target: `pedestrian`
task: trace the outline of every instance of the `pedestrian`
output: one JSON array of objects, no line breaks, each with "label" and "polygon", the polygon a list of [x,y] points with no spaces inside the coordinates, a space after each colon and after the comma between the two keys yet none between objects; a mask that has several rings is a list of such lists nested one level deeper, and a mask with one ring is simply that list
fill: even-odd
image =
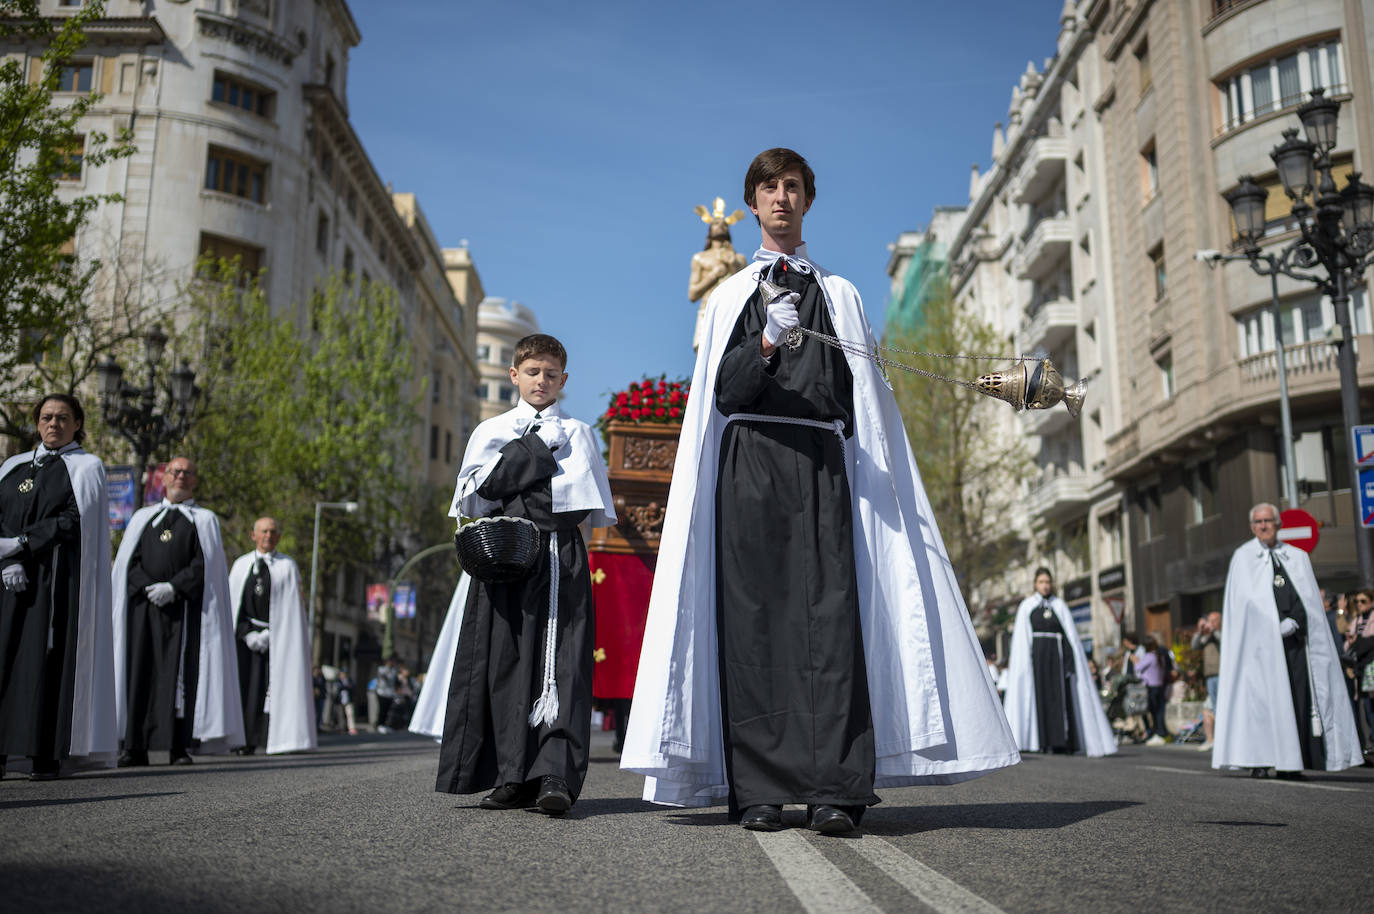
[{"label": "pedestrian", "polygon": [[1019,750],[1100,756],[1116,753],[1115,737],[1100,702],[1095,679],[1067,605],[1053,593],[1053,579],[1048,567],[1037,568],[1033,581],[1036,593],[1021,601],[1014,622],[1004,709]]},{"label": "pedestrian", "polygon": [[327,683],[320,665],[314,665],[311,673],[315,715],[318,731],[323,728],[324,714],[323,716],[325,702],[327,695]]},{"label": "pedestrian", "polygon": [[1339,770],[1362,763],[1362,755],[1336,649],[1328,628],[1307,554],[1278,540],[1279,512],[1272,504],[1260,503],[1250,510],[1250,527],[1253,537],[1235,550],[1228,570],[1223,607],[1226,634],[1222,641],[1213,768],[1246,767],[1257,777],[1273,767],[1282,778],[1302,779],[1302,769]]},{"label": "pedestrian", "polygon": [[895,400],[876,363],[801,334],[802,329],[869,347],[873,336],[854,286],[811,261],[801,228],[816,195],[814,173],[802,155],[778,147],[757,155],[744,178],[744,197],[762,232],[752,268],[728,277],[711,295],[673,473],[622,767],[646,775],[645,799],[670,805],[729,804],[730,818],[751,830],[778,830],[785,804],[806,804],[809,828],[834,835],[853,831],[866,807],[880,802],[874,788],[969,779],[1019,760],[915,464]]},{"label": "pedestrian", "polygon": [[615,516],[600,445],[588,425],[565,414],[557,402],[567,380],[567,352],[557,338],[535,333],[517,342],[509,375],[521,398],[514,408],[477,426],[467,446],[450,512],[452,516],[521,518],[538,528],[539,560],[524,580],[473,586],[462,619],[449,693],[436,789],[454,794],[492,789],[479,803],[483,809],[509,809],[533,805],[548,815],[562,815],[578,799],[587,770],[591,719],[594,628],[591,581],[586,550],[578,525],[588,519],[594,528],[614,524]]},{"label": "pedestrian", "polygon": [[335,682],[337,695],[336,704],[342,711],[345,726],[349,735],[357,735],[357,731],[354,701],[354,681],[346,669],[340,667]]},{"label": "pedestrian", "polygon": [[165,495],[159,503],[141,508],[131,516],[113,565],[113,617],[117,708],[123,744],[119,767],[149,765],[148,750],[168,751],[170,764],[190,765],[193,740],[202,754],[228,751],[242,741],[243,721],[237,698],[237,664],[234,652],[227,569],[218,517],[193,499],[199,480],[194,462],[178,456],[167,463],[164,475]]},{"label": "pedestrian", "polygon": [[1212,611],[1199,620],[1197,631],[1191,641],[1192,649],[1202,653],[1202,671],[1206,694],[1202,715],[1205,740],[1197,751],[1211,751],[1214,745],[1216,701],[1219,685],[1222,615],[1219,611]]},{"label": "pedestrian", "polygon": [[245,731],[242,754],[251,755],[259,745],[269,754],[314,750],[318,745],[311,688],[310,641],[298,567],[292,558],[276,551],[281,529],[271,516],[256,519],[252,534],[255,549],[237,558],[229,574],[229,587],[234,604],[236,641],[240,665],[239,688]]},{"label": "pedestrian", "polygon": [[374,693],[377,701],[377,717],[375,723],[376,731],[383,734],[392,732],[388,722],[392,706],[397,696],[398,673],[393,659],[388,657],[383,659],[375,675]]},{"label": "pedestrian", "polygon": [[1349,657],[1354,676],[1355,693],[1354,706],[1362,740],[1362,748],[1366,766],[1374,765],[1374,590],[1365,589],[1354,593],[1352,603],[1355,611],[1343,640],[1345,656]]},{"label": "pedestrian", "polygon": [[54,393],[42,399],[32,411],[40,441],[34,450],[8,458],[0,467],[0,703],[0,778],[10,756],[27,757],[31,780],[58,778],[64,764],[113,765],[117,747],[108,538],[108,503],[103,462],[83,449],[85,412],[76,397]]},{"label": "pedestrian", "polygon": [[1165,725],[1165,712],[1167,701],[1166,664],[1162,656],[1162,651],[1154,637],[1147,635],[1143,641],[1144,655],[1136,662],[1135,669],[1137,674],[1148,689],[1148,719],[1147,728],[1150,735],[1146,741],[1146,745],[1161,745],[1165,743],[1168,734]]}]

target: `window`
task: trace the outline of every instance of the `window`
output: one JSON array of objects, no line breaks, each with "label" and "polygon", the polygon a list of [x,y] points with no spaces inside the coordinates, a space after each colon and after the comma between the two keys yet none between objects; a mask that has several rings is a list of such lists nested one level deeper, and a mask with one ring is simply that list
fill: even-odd
[{"label": "window", "polygon": [[263,265],[263,249],[209,233],[201,233],[199,253],[202,258],[212,258],[217,261],[222,260],[232,262],[236,260],[240,271],[240,285],[245,284],[247,280],[257,274]]},{"label": "window", "polygon": [[71,144],[57,151],[57,163],[53,176],[55,180],[74,182],[81,180],[84,155],[84,147],[85,139],[84,135],[75,135]]},{"label": "window", "polygon": [[[1266,190],[1264,238],[1270,236],[1298,229],[1298,224],[1291,214],[1291,202],[1284,191],[1276,171],[1268,174],[1255,177],[1254,182]],[[1332,168],[1332,177],[1338,188],[1344,188],[1353,169],[1353,162],[1350,155],[1333,155]],[[1237,240],[1233,219],[1231,227],[1233,241]]]},{"label": "window", "polygon": [[437,461],[439,456],[439,429],[437,425],[431,425],[430,430],[430,461]]},{"label": "window", "polygon": [[1101,550],[1102,558],[1099,564],[1114,565],[1122,562],[1121,514],[1114,510],[1100,518],[1101,541]]},{"label": "window", "polygon": [[212,84],[212,101],[234,107],[267,118],[272,117],[274,112],[275,93],[238,78],[222,71],[215,71]]},{"label": "window", "polygon": [[1174,368],[1171,353],[1166,353],[1155,360],[1160,378],[1162,399],[1166,400],[1171,399],[1175,393],[1175,383]]},{"label": "window", "polygon": [[1217,514],[1216,483],[1217,477],[1215,459],[1208,459],[1187,469],[1187,482],[1191,503],[1191,524],[1196,525]]},{"label": "window", "polygon": [[316,245],[317,252],[322,256],[327,256],[329,243],[329,218],[324,212],[320,212],[317,218]]},{"label": "window", "polygon": [[1143,541],[1147,542],[1164,534],[1162,511],[1160,500],[1160,492],[1158,484],[1154,484],[1141,491],[1138,501],[1138,505],[1142,516],[1142,523]]},{"label": "window", "polygon": [[509,385],[500,385],[498,388],[498,401],[505,402],[514,405],[518,402],[518,394],[517,389]]},{"label": "window", "polygon": [[58,87],[56,91],[64,93],[86,93],[92,90],[93,78],[93,61],[74,61],[60,67],[58,75]]},{"label": "window", "polygon": [[484,383],[476,386],[475,391],[476,396],[481,400],[488,400],[490,397],[490,390],[489,385]]},{"label": "window", "polygon": [[1141,152],[1141,177],[1143,198],[1147,202],[1154,198],[1159,189],[1159,177],[1157,155],[1155,144],[1153,138]]},{"label": "window", "polygon": [[1159,244],[1148,253],[1154,280],[1156,301],[1162,300],[1165,296],[1167,291],[1167,275],[1163,245]]},{"label": "window", "polygon": [[350,217],[356,220],[358,212],[358,201],[356,189],[353,185],[349,184],[345,193],[346,207]]},{"label": "window", "polygon": [[354,253],[351,248],[346,247],[343,262],[343,270],[347,281],[351,283],[354,270],[355,260]]},{"label": "window", "polygon": [[477,345],[476,350],[476,357],[478,361],[487,362],[490,358],[491,352],[491,348],[490,344],[482,343]]},{"label": "window", "polygon": [[1223,97],[1224,122],[1221,131],[1230,130],[1270,112],[1298,105],[1307,99],[1309,92],[1315,88],[1326,88],[1331,95],[1347,91],[1343,73],[1341,44],[1338,40],[1320,43],[1261,62],[1217,83],[1217,88]]},{"label": "window", "polygon": [[431,404],[440,404],[441,398],[442,375],[440,369],[433,369],[431,379]]},{"label": "window", "polygon": [[[1327,296],[1307,295],[1280,302],[1279,311],[1283,344],[1287,347],[1323,341],[1331,328],[1335,326],[1334,306]],[[1272,305],[1263,305],[1236,316],[1238,335],[1238,352],[1241,359],[1274,351],[1275,347],[1275,325]],[[1358,334],[1372,332],[1364,289],[1355,289],[1350,292],[1349,313],[1352,332]]]},{"label": "window", "polygon": [[450,465],[453,461],[453,437],[451,432],[445,431],[444,435],[445,441],[444,451],[445,455],[445,463]]},{"label": "window", "polygon": [[257,203],[265,203],[268,165],[238,153],[218,147],[211,147],[208,154],[205,189],[245,198]]},{"label": "window", "polygon": [[365,215],[363,223],[363,230],[364,238],[370,243],[372,242],[374,229],[373,221],[370,215]]},{"label": "window", "polygon": [[1148,39],[1141,41],[1133,53],[1136,58],[1140,89],[1142,95],[1150,88],[1152,83]]},{"label": "window", "polygon": [[513,347],[502,347],[500,351],[500,364],[506,366],[512,365],[514,358],[514,354]]}]

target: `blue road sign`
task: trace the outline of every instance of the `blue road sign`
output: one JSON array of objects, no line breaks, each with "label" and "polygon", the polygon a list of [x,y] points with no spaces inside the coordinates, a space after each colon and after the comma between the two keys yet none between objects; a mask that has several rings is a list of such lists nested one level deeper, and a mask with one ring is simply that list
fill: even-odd
[{"label": "blue road sign", "polygon": [[1351,427],[1351,438],[1354,448],[1354,455],[1357,466],[1362,467],[1374,466],[1374,425],[1357,425]]},{"label": "blue road sign", "polygon": [[1366,528],[1374,528],[1374,468],[1364,468],[1359,471],[1359,491],[1360,513],[1362,526]]}]

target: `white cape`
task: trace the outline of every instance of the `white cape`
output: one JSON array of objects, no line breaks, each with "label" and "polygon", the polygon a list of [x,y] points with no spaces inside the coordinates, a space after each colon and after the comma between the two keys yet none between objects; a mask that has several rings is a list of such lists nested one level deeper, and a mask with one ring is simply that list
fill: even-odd
[{"label": "white cape", "polygon": [[[1022,600],[1016,615],[1010,650],[1004,708],[1018,747],[1023,751],[1040,751],[1039,732],[1031,646],[1033,641],[1030,614],[1041,606],[1041,597],[1034,595]],[[1051,596],[1048,601],[1065,633],[1072,651],[1075,676],[1073,697],[1077,729],[1086,755],[1096,757],[1113,754],[1117,751],[1115,737],[1102,707],[1074,621],[1066,604],[1057,596]]]},{"label": "white cape", "polygon": [[[1273,570],[1269,550],[1254,538],[1235,550],[1229,568],[1224,595],[1219,681],[1212,766],[1216,768],[1239,767],[1271,767],[1295,772],[1303,767],[1299,740],[1273,587]],[[1362,764],[1362,753],[1353,713],[1343,681],[1343,673],[1307,553],[1281,542],[1275,550],[1306,610],[1307,657],[1313,702],[1322,723],[1327,770],[1341,770]]]},{"label": "white cape", "polygon": [[408,727],[408,731],[438,739],[442,738],[445,720],[447,700],[462,622],[472,579],[468,574],[462,573],[460,577],[432,654],[428,669]]},{"label": "white cape", "polygon": [[[267,754],[276,754],[317,749],[317,737],[309,636],[298,567],[290,557],[274,552],[269,566],[271,582],[270,600],[269,671],[268,699],[269,711]],[[243,589],[257,555],[255,550],[237,558],[229,573],[229,587],[236,625],[241,609]]]},{"label": "white cape", "polygon": [[[116,722],[111,616],[109,514],[104,465],[100,459],[78,447],[61,454],[79,510],[81,533],[78,627],[69,756],[91,765],[109,767],[115,764],[118,742]],[[31,463],[35,450],[11,457],[0,466],[0,480],[21,465]]]},{"label": "white cape", "polygon": [[[199,674],[191,735],[200,741],[199,754],[224,752],[243,743],[243,726],[228,586],[227,567],[217,515],[188,501],[181,508],[193,520],[204,559],[199,652]],[[167,506],[161,503],[142,507],[131,516],[115,559],[112,574],[115,689],[118,735],[122,739],[126,731],[127,699],[127,580],[130,561],[145,527]]]},{"label": "white cape", "polygon": [[[855,438],[847,443],[859,601],[876,744],[876,786],[953,783],[1020,761],[923,487],[891,389],[874,362],[847,355],[854,380]],[[741,311],[756,287],[757,263],[720,283],[708,305],[709,334],[699,350],[673,474],[629,725],[621,767],[646,775],[644,799],[669,805],[696,806],[723,801],[728,793],[724,762],[715,622],[715,497],[719,442],[727,419],[715,407],[714,391],[719,363]],[[874,345],[857,291],[849,282],[814,265],[838,337]],[[806,259],[804,245],[793,258]]]},{"label": "white cape", "polygon": [[[592,527],[606,527],[617,523],[606,468],[601,455],[600,443],[590,426],[563,413],[559,405],[555,403],[541,411],[544,416],[558,418],[569,439],[568,443],[554,452],[558,467],[550,481],[553,513],[587,510],[591,512],[588,519]],[[479,424],[469,440],[457,480],[450,516],[484,517],[496,514],[500,506],[477,495],[475,491],[499,462],[500,449],[523,434],[536,413],[535,407],[522,400],[513,409]]]}]

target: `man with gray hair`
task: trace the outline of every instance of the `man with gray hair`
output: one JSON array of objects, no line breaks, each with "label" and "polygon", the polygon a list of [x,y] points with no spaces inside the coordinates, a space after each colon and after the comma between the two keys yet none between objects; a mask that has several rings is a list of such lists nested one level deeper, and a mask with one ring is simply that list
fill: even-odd
[{"label": "man with gray hair", "polygon": [[1249,768],[1253,777],[1262,777],[1272,767],[1280,778],[1300,780],[1303,769],[1340,770],[1361,764],[1362,756],[1353,714],[1345,695],[1339,658],[1324,618],[1320,596],[1307,553],[1279,541],[1280,514],[1274,504],[1259,503],[1250,510],[1251,539],[1235,550],[1227,576],[1223,607],[1227,633],[1221,644],[1213,768]]}]

